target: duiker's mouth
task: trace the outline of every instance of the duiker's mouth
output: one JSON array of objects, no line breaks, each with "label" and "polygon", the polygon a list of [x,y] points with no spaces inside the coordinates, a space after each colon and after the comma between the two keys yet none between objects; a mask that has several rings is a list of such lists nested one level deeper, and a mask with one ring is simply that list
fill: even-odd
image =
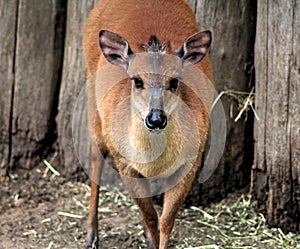
[{"label": "duiker's mouth", "polygon": [[146,128],[152,132],[159,133],[166,128],[168,122],[167,121],[167,117],[164,111],[159,109],[152,109],[146,117],[144,121],[144,126],[145,124]]},{"label": "duiker's mouth", "polygon": [[148,129],[151,133],[158,134],[159,134],[164,130],[162,129],[158,129],[152,130]]}]

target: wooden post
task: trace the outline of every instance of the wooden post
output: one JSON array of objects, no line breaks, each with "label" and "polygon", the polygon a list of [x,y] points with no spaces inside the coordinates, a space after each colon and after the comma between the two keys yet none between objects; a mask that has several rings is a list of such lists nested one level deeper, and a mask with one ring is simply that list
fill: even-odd
[{"label": "wooden post", "polygon": [[[213,41],[210,55],[214,71],[215,87],[220,94],[223,91],[230,90],[242,92],[250,92],[254,83],[253,69],[254,57],[255,24],[256,12],[256,2],[251,0],[233,1],[222,0],[218,1],[200,0],[190,0],[189,2],[196,11],[196,16],[199,23],[200,30],[210,29],[212,31]],[[227,137],[225,150],[219,166],[210,179],[201,186],[198,182],[194,182],[192,202],[205,204],[212,200],[221,199],[228,193],[247,186],[250,182],[250,174],[253,161],[253,115],[252,111],[246,111],[242,117],[236,122],[234,120],[237,116],[239,112],[240,104],[233,98],[225,94],[221,99],[224,107],[227,121]],[[235,94],[241,99],[245,99],[246,95]]]},{"label": "wooden post", "polygon": [[[1,20],[0,24],[3,42],[0,46],[1,56],[1,67],[5,67],[0,71],[1,85],[1,94],[0,99],[4,108],[1,108],[3,123],[0,124],[1,138],[0,158],[5,164],[9,163],[11,167],[24,167],[29,168],[42,160],[36,156],[41,156],[48,146],[50,140],[54,141],[55,137],[51,130],[54,121],[53,117],[56,109],[55,102],[55,93],[57,89],[59,78],[59,69],[61,61],[61,49],[59,41],[63,37],[58,37],[62,30],[58,30],[60,24],[58,19],[61,11],[62,1],[17,0],[13,1],[0,0],[1,12]],[[38,161],[34,160],[37,157]]]},{"label": "wooden post", "polygon": [[14,88],[15,55],[17,22],[18,4],[17,0],[12,1],[0,0],[0,27],[1,31],[0,42],[0,176],[6,175],[10,158],[11,144],[11,115],[12,103]]},{"label": "wooden post", "polygon": [[[82,35],[84,26],[89,12],[97,1],[95,0],[90,0],[86,1],[68,1],[67,25],[65,45],[63,74],[60,92],[59,103],[59,110],[57,118],[57,127],[59,147],[60,154],[65,171],[66,174],[71,174],[77,171],[80,166],[74,149],[72,137],[72,115],[75,103],[76,100],[82,88],[86,84],[85,66],[83,58],[82,43]],[[77,109],[78,114],[82,112]],[[83,110],[86,106],[82,106]]]},{"label": "wooden post", "polygon": [[268,224],[280,227],[285,231],[299,231],[300,227],[300,96],[300,18],[300,3],[296,0],[258,2],[257,25],[257,36],[255,50],[256,84],[256,109],[260,118],[255,124],[255,162],[252,174],[252,191],[254,199],[258,201],[258,210],[267,215]]}]

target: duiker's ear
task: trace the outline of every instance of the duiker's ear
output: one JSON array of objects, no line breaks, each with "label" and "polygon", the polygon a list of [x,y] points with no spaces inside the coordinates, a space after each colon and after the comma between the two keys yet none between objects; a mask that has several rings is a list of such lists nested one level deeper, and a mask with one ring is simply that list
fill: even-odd
[{"label": "duiker's ear", "polygon": [[174,53],[178,56],[184,60],[184,66],[185,66],[190,63],[195,64],[201,61],[207,52],[210,46],[211,42],[211,32],[209,31],[202,31],[204,32],[199,32],[189,37],[184,43],[181,48],[180,48]]},{"label": "duiker's ear", "polygon": [[133,53],[126,39],[125,39],[118,34],[107,30],[101,30],[99,34],[99,42],[102,52],[105,57],[111,64],[123,67],[126,71],[127,71],[129,63],[129,56]]}]

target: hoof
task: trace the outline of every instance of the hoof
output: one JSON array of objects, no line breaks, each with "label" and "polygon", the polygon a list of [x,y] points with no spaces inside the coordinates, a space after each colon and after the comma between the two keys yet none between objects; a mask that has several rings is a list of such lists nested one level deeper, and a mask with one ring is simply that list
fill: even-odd
[{"label": "hoof", "polygon": [[147,249],[154,249],[154,246],[151,239],[147,240]]},{"label": "hoof", "polygon": [[98,244],[96,245],[97,244],[93,245],[90,245],[86,246],[86,249],[98,249]]},{"label": "hoof", "polygon": [[91,242],[92,241],[88,239],[87,242],[86,249],[98,249],[98,238],[96,238]]},{"label": "hoof", "polygon": [[92,231],[88,232],[86,240],[86,249],[96,249],[100,248],[98,246],[98,240],[99,240],[98,236],[98,232],[96,229],[96,231],[94,230],[90,230]]}]

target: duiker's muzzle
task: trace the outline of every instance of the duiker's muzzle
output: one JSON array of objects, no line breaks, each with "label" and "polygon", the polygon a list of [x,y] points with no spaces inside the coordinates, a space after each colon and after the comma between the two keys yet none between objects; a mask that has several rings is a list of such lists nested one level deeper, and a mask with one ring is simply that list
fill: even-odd
[{"label": "duiker's muzzle", "polygon": [[150,113],[147,116],[145,120],[145,126],[150,130],[163,130],[167,125],[167,117],[164,111],[159,109],[151,109]]}]

